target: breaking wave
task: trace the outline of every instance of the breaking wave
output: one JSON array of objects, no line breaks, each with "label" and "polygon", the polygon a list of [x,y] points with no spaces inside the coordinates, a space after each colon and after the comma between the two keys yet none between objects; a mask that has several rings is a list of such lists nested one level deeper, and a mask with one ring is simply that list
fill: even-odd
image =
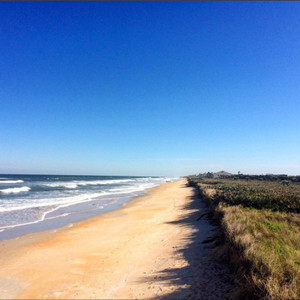
[{"label": "breaking wave", "polygon": [[22,187],[8,188],[0,190],[1,193],[7,194],[14,193],[14,194],[24,192],[28,192],[30,189],[30,187],[24,186]]}]

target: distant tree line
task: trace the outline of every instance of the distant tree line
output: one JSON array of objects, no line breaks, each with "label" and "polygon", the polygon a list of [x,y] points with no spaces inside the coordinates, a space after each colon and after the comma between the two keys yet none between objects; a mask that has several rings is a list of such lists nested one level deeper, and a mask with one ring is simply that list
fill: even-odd
[{"label": "distant tree line", "polygon": [[258,175],[246,175],[240,174],[238,175],[234,175],[227,178],[232,179],[236,179],[253,180],[268,181],[272,181],[277,182],[275,181],[280,181],[284,183],[293,182],[300,182],[300,176],[289,176],[284,174],[272,175],[274,174]]},{"label": "distant tree line", "polygon": [[290,181],[291,182],[300,182],[300,176],[289,176],[285,174],[274,174],[258,175],[236,174],[232,174],[225,172],[216,172],[218,173],[210,172],[206,172],[208,173],[197,174],[199,175],[189,176],[190,177],[198,178],[214,178],[227,179],[238,180],[238,179],[250,181],[249,180],[269,181],[278,182],[282,182],[283,185],[288,185]]}]

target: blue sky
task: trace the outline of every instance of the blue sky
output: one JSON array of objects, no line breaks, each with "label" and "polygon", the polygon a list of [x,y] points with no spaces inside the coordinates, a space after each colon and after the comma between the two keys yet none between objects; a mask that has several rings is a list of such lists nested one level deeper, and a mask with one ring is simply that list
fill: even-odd
[{"label": "blue sky", "polygon": [[0,173],[22,173],[124,175],[180,175],[224,169],[231,172],[300,174],[300,5],[296,2],[60,2],[1,2],[0,10]]}]

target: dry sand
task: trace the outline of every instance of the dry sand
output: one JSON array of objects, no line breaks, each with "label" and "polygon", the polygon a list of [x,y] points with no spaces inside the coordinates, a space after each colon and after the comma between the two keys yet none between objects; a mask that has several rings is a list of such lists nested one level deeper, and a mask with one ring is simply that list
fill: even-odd
[{"label": "dry sand", "polygon": [[163,184],[148,191],[145,196],[134,199],[121,208],[59,229],[36,233],[0,242],[0,298],[20,298],[24,299],[43,298],[85,298],[109,299],[130,298],[224,299],[224,294],[232,288],[230,273],[225,265],[218,264],[211,259],[209,247],[201,242],[211,235],[214,228],[204,220],[196,221],[206,208],[194,195],[194,188],[186,187],[186,183],[183,179],[177,182]]}]

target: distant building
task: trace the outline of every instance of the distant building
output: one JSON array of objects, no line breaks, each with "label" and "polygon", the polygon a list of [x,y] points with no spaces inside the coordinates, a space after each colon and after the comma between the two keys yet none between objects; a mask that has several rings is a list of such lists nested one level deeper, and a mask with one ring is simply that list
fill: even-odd
[{"label": "distant building", "polygon": [[222,170],[222,171],[217,172],[213,173],[213,178],[224,178],[232,176],[233,174],[230,173]]},{"label": "distant building", "polygon": [[220,171],[218,172],[214,172],[216,173],[212,172],[200,173],[197,175],[197,177],[202,178],[202,177],[207,178],[226,178],[234,175],[230,173],[225,171]]}]

